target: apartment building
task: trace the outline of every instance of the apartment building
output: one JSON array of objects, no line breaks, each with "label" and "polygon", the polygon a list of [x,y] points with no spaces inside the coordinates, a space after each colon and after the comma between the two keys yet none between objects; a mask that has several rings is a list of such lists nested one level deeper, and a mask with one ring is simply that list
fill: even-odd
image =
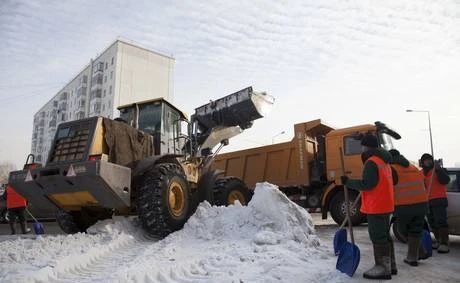
[{"label": "apartment building", "polygon": [[57,126],[62,122],[96,116],[102,116],[110,118],[114,118],[119,116],[118,106],[159,97],[163,97],[170,101],[173,101],[173,90],[174,58],[159,53],[121,40],[116,40],[96,58],[91,60],[84,68],[34,115],[31,152],[35,155],[37,161],[45,163],[47,159],[50,148]]}]

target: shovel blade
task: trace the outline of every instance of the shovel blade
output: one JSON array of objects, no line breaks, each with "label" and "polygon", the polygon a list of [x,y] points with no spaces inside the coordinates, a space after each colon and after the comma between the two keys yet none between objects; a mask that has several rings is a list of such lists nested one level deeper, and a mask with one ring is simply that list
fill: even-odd
[{"label": "shovel blade", "polygon": [[359,264],[360,260],[360,252],[359,248],[355,245],[349,242],[345,242],[340,250],[336,266],[337,267],[335,268],[351,277],[353,276]]},{"label": "shovel blade", "polygon": [[44,228],[42,224],[38,222],[34,222],[33,227],[35,234],[38,235],[44,234]]},{"label": "shovel blade", "polygon": [[340,228],[335,234],[333,239],[333,243],[334,253],[336,256],[339,255],[340,250],[343,245],[347,242],[347,230],[343,228]]},{"label": "shovel blade", "polygon": [[430,232],[424,229],[422,233],[422,244],[424,247],[427,253],[428,257],[431,257],[432,255],[432,241],[431,237]]}]

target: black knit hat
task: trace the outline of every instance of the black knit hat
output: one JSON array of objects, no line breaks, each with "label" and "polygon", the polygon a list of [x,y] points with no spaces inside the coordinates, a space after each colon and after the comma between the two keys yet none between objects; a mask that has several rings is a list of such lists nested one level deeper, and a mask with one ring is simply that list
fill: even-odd
[{"label": "black knit hat", "polygon": [[361,140],[361,144],[362,146],[366,146],[372,148],[377,148],[379,145],[377,137],[373,134],[369,133],[365,133]]},{"label": "black knit hat", "polygon": [[432,160],[433,158],[431,154],[425,153],[421,156],[420,162],[421,161],[423,164],[423,161],[427,159],[431,159]]},{"label": "black knit hat", "polygon": [[399,156],[400,154],[400,152],[399,151],[395,149],[391,149],[390,151],[389,149],[389,152],[392,156],[393,157]]}]

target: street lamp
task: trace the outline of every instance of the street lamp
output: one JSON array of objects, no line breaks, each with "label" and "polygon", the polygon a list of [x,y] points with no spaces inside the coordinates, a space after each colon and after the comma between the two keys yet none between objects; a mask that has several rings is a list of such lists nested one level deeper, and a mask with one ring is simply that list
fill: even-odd
[{"label": "street lamp", "polygon": [[283,131],[277,134],[272,137],[272,144],[274,144],[274,138],[281,135],[285,134],[285,131]]},{"label": "street lamp", "polygon": [[432,134],[431,128],[430,113],[428,110],[413,110],[409,109],[405,111],[408,112],[416,112],[427,113],[428,115],[429,134],[430,136],[431,154],[431,155],[434,161],[433,145]]}]

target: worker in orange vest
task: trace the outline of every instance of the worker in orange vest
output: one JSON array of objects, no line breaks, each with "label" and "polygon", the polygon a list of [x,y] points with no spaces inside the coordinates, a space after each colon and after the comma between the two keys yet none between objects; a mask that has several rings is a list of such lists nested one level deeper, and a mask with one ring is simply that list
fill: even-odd
[{"label": "worker in orange vest", "polygon": [[[439,163],[433,161],[433,158],[430,154],[426,153],[421,156],[420,161],[423,173],[425,177],[425,185],[428,191],[429,205],[429,209],[428,218],[430,226],[432,229],[436,239],[433,243],[433,248],[438,250],[438,253],[449,253],[449,239],[447,217],[447,209],[448,203],[446,189],[447,189],[446,185],[450,182],[450,178],[445,169],[441,167]],[[434,166],[435,175],[432,177]]]},{"label": "worker in orange vest", "polygon": [[428,258],[427,252],[421,244],[421,237],[424,225],[424,220],[425,216],[428,211],[428,195],[425,187],[424,176],[415,165],[411,164],[398,150],[394,149],[389,151],[392,156],[392,160],[391,165],[396,172],[398,179],[398,184],[394,186],[395,208],[394,215],[398,221],[393,225],[398,225],[398,228],[401,232],[408,240],[408,248],[407,255],[404,262],[412,266],[418,266],[418,259],[424,259]]},{"label": "worker in orange vest", "polygon": [[356,180],[350,179],[346,176],[342,176],[342,183],[352,189],[361,190],[362,202],[360,211],[367,215],[368,227],[369,236],[373,244],[375,266],[363,273],[364,278],[373,279],[391,279],[391,275],[397,275],[397,270],[394,258],[394,249],[392,240],[389,232],[390,228],[390,216],[394,210],[394,190],[393,186],[397,181],[389,163],[391,159],[389,152],[379,146],[378,138],[370,133],[366,133],[361,140],[362,150],[361,158],[364,163],[363,174],[362,180]]},{"label": "worker in orange vest", "polygon": [[20,195],[8,184],[5,194],[7,204],[9,223],[11,230],[11,234],[16,234],[15,223],[17,218],[19,219],[20,227],[23,234],[31,233],[31,229],[27,228],[26,223],[25,210],[27,205],[27,201]]}]

